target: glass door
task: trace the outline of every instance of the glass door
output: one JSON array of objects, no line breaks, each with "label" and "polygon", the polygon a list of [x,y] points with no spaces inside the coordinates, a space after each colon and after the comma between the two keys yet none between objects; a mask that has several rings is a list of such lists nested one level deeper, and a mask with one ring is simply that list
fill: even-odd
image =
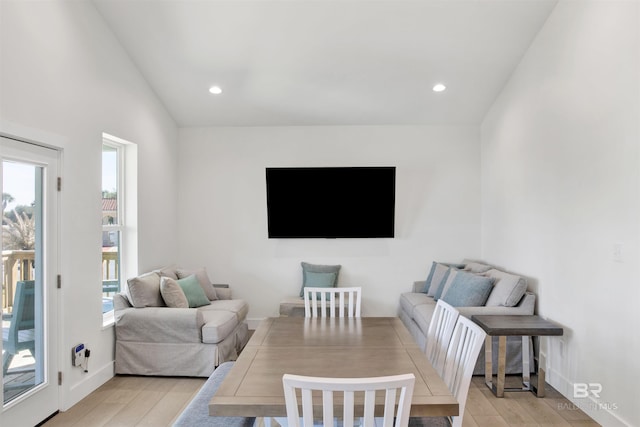
[{"label": "glass door", "polygon": [[3,364],[1,374],[3,389],[2,409],[0,416],[3,425],[35,425],[58,410],[57,353],[57,302],[56,287],[57,265],[57,175],[58,151],[5,138],[0,138],[2,203],[2,327],[3,331],[2,348]]}]

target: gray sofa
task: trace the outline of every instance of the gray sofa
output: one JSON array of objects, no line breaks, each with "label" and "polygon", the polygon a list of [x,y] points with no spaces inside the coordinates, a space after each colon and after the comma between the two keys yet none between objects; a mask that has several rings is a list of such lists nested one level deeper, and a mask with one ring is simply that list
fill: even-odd
[{"label": "gray sofa", "polygon": [[[526,279],[520,276],[504,272],[488,265],[474,262],[464,262],[455,266],[440,264],[438,269],[450,268],[454,271],[459,271],[492,278],[492,287],[485,302],[478,306],[456,306],[461,315],[469,318],[473,315],[529,315],[534,314],[535,306],[535,294],[526,290]],[[416,281],[413,286],[412,291],[401,294],[399,304],[398,315],[419,345],[424,349],[426,344],[426,335],[437,301],[425,288],[427,281]],[[522,342],[520,337],[507,337],[507,374],[517,374],[522,372]],[[455,278],[450,275],[445,278],[435,272],[435,277],[431,272],[428,279],[433,278],[432,282],[444,279],[443,290],[441,297],[448,302],[445,296],[447,289],[445,285],[449,285],[449,289]],[[484,345],[474,369],[474,375],[484,374]],[[494,337],[492,351],[493,367],[497,366],[497,337]],[[530,345],[530,366],[533,370],[533,346]]]},{"label": "gray sofa", "polygon": [[197,307],[176,306],[168,293],[166,284],[173,284],[183,279],[194,278],[187,272],[172,267],[129,279],[126,291],[114,295],[116,345],[115,350],[115,374],[209,377],[217,366],[226,361],[235,359],[248,340],[248,327],[245,321],[249,306],[242,299],[232,299],[231,290],[227,285],[212,285],[202,269],[197,271],[201,286],[207,290],[208,297]]}]

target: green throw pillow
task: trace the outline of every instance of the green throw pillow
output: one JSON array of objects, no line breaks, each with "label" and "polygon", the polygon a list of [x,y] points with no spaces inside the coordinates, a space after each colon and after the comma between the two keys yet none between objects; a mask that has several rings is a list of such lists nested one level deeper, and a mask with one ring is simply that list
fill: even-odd
[{"label": "green throw pillow", "polygon": [[195,274],[184,278],[176,281],[182,289],[187,299],[189,307],[193,308],[211,304],[200,284]]}]

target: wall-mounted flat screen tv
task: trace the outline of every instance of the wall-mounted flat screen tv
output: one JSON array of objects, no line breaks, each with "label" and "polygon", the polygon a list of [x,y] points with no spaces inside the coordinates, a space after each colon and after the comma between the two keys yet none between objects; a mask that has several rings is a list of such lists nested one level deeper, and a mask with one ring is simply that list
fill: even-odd
[{"label": "wall-mounted flat screen tv", "polygon": [[268,238],[394,238],[395,200],[395,167],[305,167],[303,168],[266,168],[266,181],[268,232]]}]

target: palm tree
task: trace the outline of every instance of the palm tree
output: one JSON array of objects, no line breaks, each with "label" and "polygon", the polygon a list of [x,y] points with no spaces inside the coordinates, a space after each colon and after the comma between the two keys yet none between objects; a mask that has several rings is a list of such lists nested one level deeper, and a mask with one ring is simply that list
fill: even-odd
[{"label": "palm tree", "polygon": [[4,193],[3,191],[2,196],[2,203],[3,211],[6,209],[7,205],[15,200],[13,196],[8,193]]},{"label": "palm tree", "polygon": [[31,250],[35,248],[35,221],[33,216],[30,217],[25,211],[18,213],[16,211],[15,220],[3,214],[3,223],[6,224],[3,228],[3,249],[24,250]]}]

